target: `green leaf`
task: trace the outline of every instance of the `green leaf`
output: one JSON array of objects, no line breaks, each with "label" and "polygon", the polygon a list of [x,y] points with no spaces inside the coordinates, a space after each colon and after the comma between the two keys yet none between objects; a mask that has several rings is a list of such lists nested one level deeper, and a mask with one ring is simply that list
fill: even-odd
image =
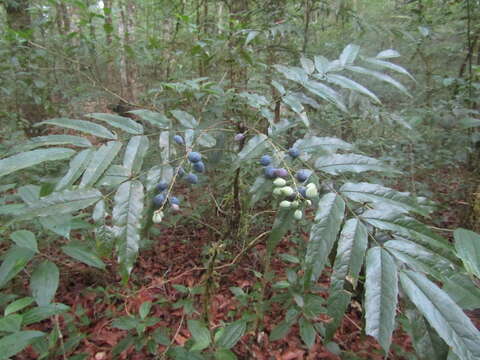
[{"label": "green leaf", "polygon": [[473,310],[477,309],[480,303],[480,289],[470,278],[463,274],[455,274],[446,280],[442,289],[463,309]]},{"label": "green leaf", "polygon": [[304,85],[307,90],[325,100],[333,104],[342,111],[347,112],[347,109],[343,102],[342,98],[338,92],[327,86],[319,82],[311,80],[307,80]]},{"label": "green leaf", "polygon": [[375,171],[393,173],[397,173],[399,172],[385,165],[379,160],[369,157],[357,154],[332,154],[330,155],[318,157],[315,163],[316,168],[324,172],[334,175],[346,172],[350,172],[359,173],[367,171]]},{"label": "green leaf", "polygon": [[188,320],[187,324],[190,332],[195,342],[190,351],[200,351],[207,348],[210,344],[211,340],[210,332],[202,322],[198,320]]},{"label": "green leaf", "polygon": [[87,167],[94,153],[94,149],[86,149],[76,154],[72,159],[71,159],[67,173],[59,180],[55,187],[56,191],[62,190],[69,187],[74,184],[76,180],[80,177]]},{"label": "green leaf", "polygon": [[405,293],[440,336],[462,360],[472,360],[480,358],[480,333],[475,327],[470,320],[448,295],[436,285],[421,274],[411,271],[405,270],[400,273],[400,280]]},{"label": "green leaf", "polygon": [[365,308],[366,326],[365,330],[366,334],[375,337],[387,354],[388,353],[392,338],[392,334],[395,327],[395,320],[398,292],[398,276],[395,264],[391,256],[384,250],[380,247],[374,247],[367,252],[366,265],[365,298]]},{"label": "green leaf", "polygon": [[340,188],[340,192],[347,197],[354,201],[362,203],[369,202],[375,204],[383,204],[397,211],[406,213],[413,212],[424,216],[428,216],[429,211],[421,207],[408,192],[401,192],[376,184],[367,183],[363,182],[364,183],[346,183]]},{"label": "green leaf", "polygon": [[473,274],[478,278],[480,278],[480,235],[474,232],[464,229],[460,228],[455,230],[454,234],[455,242],[455,247],[457,251],[458,256],[462,259],[464,265],[467,271]]},{"label": "green leaf", "polygon": [[396,64],[382,60],[377,59],[373,58],[368,58],[364,60],[369,63],[378,67],[385,68],[400,73],[409,77],[413,80],[415,81],[414,77],[405,69],[402,67]]},{"label": "green leaf", "polygon": [[9,333],[20,331],[22,322],[22,316],[17,314],[10,314],[10,315],[0,318],[0,332],[11,332]]},{"label": "green leaf", "polygon": [[103,261],[90,249],[86,246],[77,242],[72,242],[67,245],[62,246],[62,251],[67,255],[81,262],[93,267],[100,269],[105,269],[105,265]]},{"label": "green leaf", "polygon": [[214,356],[215,360],[237,360],[237,357],[231,350],[227,349],[218,349],[214,354]]},{"label": "green leaf", "polygon": [[160,344],[166,346],[170,345],[170,340],[169,338],[167,329],[163,328],[157,328],[152,334],[152,336],[154,340],[157,344]]},{"label": "green leaf", "polygon": [[19,221],[31,219],[39,216],[43,217],[52,215],[69,214],[85,208],[92,205],[97,201],[101,199],[102,195],[98,190],[94,189],[87,190],[83,189],[77,190],[67,190],[60,192],[55,192],[50,195],[43,197],[28,205],[26,209],[15,219]]},{"label": "green leaf", "polygon": [[360,48],[358,45],[352,44],[348,44],[344,49],[341,54],[339,59],[342,66],[353,64],[353,63],[357,56],[359,52]]},{"label": "green leaf", "polygon": [[332,193],[328,193],[321,198],[318,205],[318,210],[315,217],[314,223],[311,229],[305,260],[307,266],[307,270],[311,271],[311,278],[316,281],[321,273],[327,261],[329,254],[332,249],[344,217],[345,203],[339,195]]},{"label": "green leaf", "polygon": [[38,248],[37,241],[35,236],[32,232],[25,230],[18,230],[11,234],[10,237],[12,240],[17,246],[29,249],[34,252],[38,252]]},{"label": "green leaf", "polygon": [[292,325],[291,323],[284,320],[284,321],[280,322],[275,328],[273,328],[269,336],[269,340],[271,341],[275,341],[280,340],[286,337],[290,331]]},{"label": "green leaf", "polygon": [[396,88],[409,97],[411,97],[411,96],[406,88],[400,83],[396,80],[390,76],[380,72],[372,70],[357,66],[348,66],[345,68],[353,72],[359,73],[373,77],[381,81],[387,82],[388,83]]},{"label": "green leaf", "polygon": [[258,176],[255,180],[250,189],[249,188],[249,193],[252,194],[250,199],[249,206],[251,208],[260,200],[268,196],[271,196],[271,192],[273,187],[272,181],[268,180],[263,176]]},{"label": "green leaf", "polygon": [[465,119],[461,119],[458,123],[460,126],[461,127],[465,129],[473,127],[477,127],[480,126],[480,119],[472,118],[463,118]]},{"label": "green leaf", "polygon": [[376,55],[376,58],[381,59],[393,58],[400,57],[400,53],[399,53],[395,50],[391,49],[387,49],[380,52]]},{"label": "green leaf", "polygon": [[6,360],[11,357],[20,352],[29,345],[36,339],[44,335],[44,333],[37,331],[21,331],[4,337],[0,339],[0,360]]},{"label": "green leaf", "polygon": [[171,113],[180,123],[183,127],[187,128],[192,129],[196,128],[198,126],[198,122],[197,121],[193,116],[186,112],[181,110],[172,110]]},{"label": "green leaf", "polygon": [[216,139],[211,135],[203,131],[197,139],[197,143],[202,146],[205,147],[210,148],[216,145]]},{"label": "green leaf", "polygon": [[222,333],[216,342],[216,345],[221,348],[229,349],[233,348],[245,333],[246,329],[247,322],[244,320],[238,320],[228,325],[224,328]]},{"label": "green leaf", "polygon": [[129,141],[126,147],[123,162],[123,166],[128,169],[131,174],[135,175],[141,170],[144,158],[148,150],[149,145],[149,141],[147,136],[133,136]]},{"label": "green leaf", "polygon": [[328,74],[326,77],[326,81],[330,82],[343,88],[357,92],[367,96],[373,99],[376,103],[380,104],[381,102],[379,98],[372,92],[368,89],[362,85],[348,78],[341,75],[335,74]]},{"label": "green leaf", "polygon": [[66,128],[75,130],[96,136],[97,137],[104,138],[112,140],[116,140],[117,136],[113,133],[103,126],[89,121],[81,120],[77,120],[65,118],[56,118],[52,119],[38,123],[34,126],[44,125],[42,124],[54,125]]},{"label": "green leaf", "polygon": [[142,220],[143,204],[144,194],[143,185],[138,181],[129,181],[120,185],[114,197],[113,218],[113,223],[116,235],[119,240],[118,245],[118,257],[121,268],[122,276],[125,282],[134,266],[139,247],[140,237],[140,227]]},{"label": "green leaf", "polygon": [[127,117],[124,117],[117,115],[106,113],[93,113],[86,115],[98,120],[103,121],[107,123],[113,127],[118,128],[130,134],[139,135],[143,134],[143,127],[142,125]]},{"label": "green leaf", "polygon": [[294,81],[298,83],[303,84],[307,81],[308,81],[308,75],[304,69],[303,68],[286,66],[282,65],[274,65],[273,67],[279,72],[283,74],[287,79]]},{"label": "green leaf", "polygon": [[152,304],[150,301],[146,301],[142,303],[139,310],[139,314],[141,318],[141,319],[145,319],[148,315],[150,311]]},{"label": "green leaf", "polygon": [[36,267],[32,274],[30,282],[30,289],[33,297],[39,306],[44,306],[49,305],[54,298],[56,292],[59,284],[59,271],[57,266],[53,263],[47,260]]},{"label": "green leaf", "polygon": [[112,325],[112,327],[117,328],[123,330],[130,330],[136,328],[139,322],[135,317],[131,316],[123,316],[113,320]]},{"label": "green leaf", "polygon": [[97,183],[98,186],[115,187],[128,180],[131,175],[129,169],[128,169],[121,165],[117,165],[113,164],[106,170],[104,174]]},{"label": "green leaf", "polygon": [[315,343],[316,336],[316,332],[313,326],[309,321],[302,317],[299,321],[300,332],[300,336],[302,340],[307,346],[307,348],[311,349]]},{"label": "green leaf", "polygon": [[350,150],[353,148],[352,145],[338,138],[326,137],[309,136],[298,140],[294,143],[293,147],[298,149],[299,151],[309,153],[316,153],[320,152],[325,153],[335,153],[338,149],[345,150]]},{"label": "green leaf", "polygon": [[21,145],[15,146],[12,152],[28,151],[36,148],[44,146],[61,145],[71,145],[79,147],[91,147],[92,145],[90,141],[86,138],[78,136],[68,135],[49,135],[47,136],[43,136],[31,138],[29,141]]},{"label": "green leaf", "polygon": [[111,141],[106,144],[102,145],[92,156],[90,161],[82,177],[79,187],[82,188],[88,187],[94,185],[101,176],[105,171],[116,156],[122,147],[122,143],[117,141]]},{"label": "green leaf", "polygon": [[273,252],[275,248],[289,229],[292,224],[292,217],[290,211],[285,210],[278,211],[271,231],[267,240],[267,250],[269,253]]},{"label": "green leaf", "polygon": [[28,306],[34,302],[34,299],[30,297],[24,297],[22,298],[17,300],[8,305],[5,309],[4,315],[7,316],[11,314],[21,310]]},{"label": "green leaf", "polygon": [[28,249],[23,247],[13,246],[12,245],[5,255],[4,259],[0,268],[0,289],[9,281],[18,274],[33,257],[36,253]]},{"label": "green leaf", "polygon": [[258,134],[251,138],[245,145],[242,150],[238,153],[237,158],[234,162],[231,167],[231,171],[233,171],[240,167],[241,163],[259,156],[265,151],[269,144],[267,140],[269,140],[267,136],[263,134]]},{"label": "green leaf", "polygon": [[13,172],[20,170],[48,161],[62,160],[70,158],[75,152],[74,150],[65,148],[50,148],[46,149],[39,149],[20,153],[0,160],[0,177],[4,176]]},{"label": "green leaf", "polygon": [[69,306],[59,303],[51,303],[51,304],[34,308],[27,311],[23,316],[23,324],[27,326],[28,325],[42,321],[55,315],[60,314],[69,310],[70,308]]},{"label": "green leaf", "polygon": [[170,126],[170,119],[166,118],[164,114],[144,109],[141,109],[137,110],[133,110],[128,112],[138,116],[143,120],[146,121],[152,125],[161,128],[169,128]]}]

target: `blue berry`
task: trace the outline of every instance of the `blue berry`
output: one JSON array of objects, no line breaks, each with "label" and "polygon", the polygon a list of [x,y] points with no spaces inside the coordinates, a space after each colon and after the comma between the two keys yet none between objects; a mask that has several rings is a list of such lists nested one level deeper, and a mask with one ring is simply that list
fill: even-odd
[{"label": "blue berry", "polygon": [[195,163],[200,161],[201,159],[201,154],[197,152],[190,152],[188,155],[188,159],[191,163]]},{"label": "blue berry", "polygon": [[165,182],[164,181],[160,182],[156,187],[156,190],[159,192],[161,192],[167,189],[168,188],[168,184]]},{"label": "blue berry", "polygon": [[153,204],[158,208],[165,204],[166,199],[166,196],[163,194],[157,194],[153,199]]},{"label": "blue berry", "polygon": [[296,158],[300,155],[300,151],[298,149],[294,148],[290,148],[288,151],[288,153],[292,158]]},{"label": "blue berry", "polygon": [[296,177],[298,181],[303,182],[307,180],[310,176],[311,175],[311,171],[307,169],[302,169],[298,171],[297,170]]},{"label": "blue berry", "polygon": [[175,135],[173,138],[174,142],[180,145],[184,145],[184,141],[183,137],[179,135]]},{"label": "blue berry", "polygon": [[275,173],[276,171],[276,169],[272,166],[266,166],[264,169],[264,174],[267,179],[275,179],[277,177]]},{"label": "blue berry", "polygon": [[263,166],[267,166],[271,164],[272,158],[268,155],[263,155],[260,160],[260,164]]},{"label": "blue berry", "polygon": [[186,173],[184,169],[182,168],[184,167],[179,167],[178,170],[177,168],[178,176],[183,177]]},{"label": "blue berry", "polygon": [[170,203],[173,205],[180,205],[180,200],[176,197],[171,197],[170,199]]},{"label": "blue berry", "polygon": [[189,173],[186,178],[187,182],[189,182],[191,184],[196,184],[198,183],[198,179],[197,175],[193,174],[194,173]]},{"label": "blue berry", "polygon": [[279,177],[284,178],[288,176],[288,171],[284,168],[280,168],[275,170],[275,175]]},{"label": "blue berry", "polygon": [[300,195],[304,198],[308,197],[306,195],[306,188],[302,186],[303,187],[299,187],[297,190]]},{"label": "blue berry", "polygon": [[197,172],[201,173],[205,172],[205,166],[203,162],[202,161],[198,161],[198,162],[193,163],[193,169]]}]

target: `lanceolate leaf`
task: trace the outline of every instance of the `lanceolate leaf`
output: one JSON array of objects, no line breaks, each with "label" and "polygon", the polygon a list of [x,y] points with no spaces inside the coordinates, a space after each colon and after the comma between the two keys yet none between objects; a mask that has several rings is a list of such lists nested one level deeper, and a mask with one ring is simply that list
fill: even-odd
[{"label": "lanceolate leaf", "polygon": [[394,190],[377,184],[365,183],[346,183],[340,188],[340,192],[352,200],[360,203],[369,202],[376,204],[384,204],[400,212],[415,212],[426,217],[428,215],[428,211],[421,207],[409,193],[405,192],[399,192]]},{"label": "lanceolate leaf", "polygon": [[87,138],[78,136],[68,135],[49,135],[47,136],[41,136],[32,138],[27,142],[14,148],[11,152],[15,152],[31,150],[36,148],[44,146],[63,145],[70,145],[80,147],[88,147],[92,146],[91,142]]},{"label": "lanceolate leaf", "polygon": [[35,254],[32,250],[22,247],[12,246],[7,252],[4,257],[2,263],[0,267],[0,289],[10,280],[22,270],[28,262],[32,259]]},{"label": "lanceolate leaf", "polygon": [[122,183],[128,180],[131,176],[130,170],[121,165],[117,165],[113,164],[104,172],[104,174],[97,183],[97,186],[113,187]]},{"label": "lanceolate leaf", "polygon": [[366,156],[355,154],[334,154],[317,158],[315,164],[316,168],[324,172],[334,175],[346,172],[350,172],[359,173],[367,171],[375,171],[392,173],[397,171],[383,164],[379,160]]},{"label": "lanceolate leaf", "polygon": [[392,333],[395,327],[395,320],[398,291],[398,277],[395,263],[389,254],[380,247],[374,247],[367,252],[366,265],[365,300],[366,333],[376,338],[387,354],[388,352],[392,338]]},{"label": "lanceolate leaf", "polygon": [[29,345],[36,339],[40,337],[44,336],[44,333],[37,331],[20,331],[4,337],[0,339],[0,360],[4,360],[8,359],[16,354],[21,351]]},{"label": "lanceolate leaf", "polygon": [[45,261],[38,265],[32,274],[30,282],[30,287],[33,297],[39,306],[45,306],[51,303],[55,295],[59,282],[59,271],[56,265],[49,261]]},{"label": "lanceolate leaf", "polygon": [[386,82],[390,84],[399,90],[406,95],[410,97],[412,97],[411,96],[408,91],[401,83],[394,79],[390,76],[386,74],[372,70],[357,66],[347,66],[346,68],[351,71],[359,73],[377,78],[379,80]]},{"label": "lanceolate leaf", "polygon": [[347,65],[352,64],[356,58],[359,52],[360,48],[358,45],[352,44],[348,44],[344,49],[341,54],[339,59],[341,64],[344,66]]},{"label": "lanceolate leaf", "polygon": [[462,360],[472,360],[480,358],[480,333],[458,305],[441,289],[422,274],[407,270],[400,272],[400,279],[402,287],[406,294],[440,336],[453,350]]},{"label": "lanceolate leaf", "polygon": [[337,138],[327,137],[320,137],[312,136],[297,140],[293,146],[302,152],[311,153],[323,152],[330,153],[335,153],[338,149],[347,150],[352,150],[352,145],[342,140]]},{"label": "lanceolate leaf", "polygon": [[66,118],[56,118],[41,122],[34,126],[38,126],[43,124],[54,125],[75,130],[89,134],[99,137],[114,140],[118,137],[103,126],[89,121],[82,120],[78,120]]},{"label": "lanceolate leaf", "polygon": [[341,110],[345,112],[348,111],[342,100],[341,95],[331,88],[319,82],[311,80],[308,80],[304,85],[307,90],[325,100],[335,105]]},{"label": "lanceolate leaf", "polygon": [[265,150],[268,145],[267,136],[263,134],[258,134],[260,135],[256,135],[248,141],[244,147],[238,154],[237,158],[232,166],[232,171],[237,169],[241,164],[241,163],[245,161],[261,155]]},{"label": "lanceolate leaf", "polygon": [[193,129],[197,127],[198,126],[198,122],[197,121],[193,116],[186,112],[181,110],[172,110],[171,112],[174,117],[178,120],[183,127]]},{"label": "lanceolate leaf", "polygon": [[160,128],[169,128],[170,126],[170,120],[163,114],[144,109],[138,109],[140,110],[135,110],[129,111],[129,112],[138,116],[143,120],[149,122],[151,125],[156,126]]},{"label": "lanceolate leaf", "polygon": [[98,190],[94,189],[86,190],[80,189],[71,191],[67,190],[62,192],[55,192],[45,197],[43,197],[29,204],[15,220],[26,220],[34,218],[38,216],[43,217],[52,215],[69,214],[92,205],[102,197],[102,195]]},{"label": "lanceolate leaf", "polygon": [[333,193],[328,193],[321,198],[318,205],[318,210],[315,217],[314,223],[311,229],[310,234],[305,261],[307,266],[307,270],[311,271],[311,279],[317,280],[326,263],[327,259],[337,237],[342,222],[344,217],[345,204],[341,197]]},{"label": "lanceolate leaf", "polygon": [[126,280],[132,269],[139,249],[140,235],[140,226],[142,219],[144,191],[143,186],[139,181],[128,181],[119,186],[114,198],[113,217],[113,222],[118,240],[118,256],[121,267],[123,279]]},{"label": "lanceolate leaf", "polygon": [[365,61],[378,67],[381,67],[389,69],[408,76],[413,80],[415,81],[415,80],[411,74],[406,70],[402,67],[396,64],[386,61],[373,58],[367,58],[369,59],[365,59]]},{"label": "lanceolate leaf", "polygon": [[464,229],[459,229],[455,230],[454,234],[455,242],[455,247],[457,251],[458,255],[462,260],[465,267],[467,271],[472,273],[478,278],[480,278],[480,235],[474,232]]},{"label": "lanceolate leaf", "polygon": [[380,99],[372,92],[362,85],[348,78],[341,75],[335,74],[329,74],[326,78],[327,81],[346,89],[352,90],[352,91],[360,93],[369,97],[377,103],[381,103]]},{"label": "lanceolate leaf", "polygon": [[20,170],[48,161],[62,160],[70,158],[75,152],[74,150],[65,148],[50,148],[46,149],[39,149],[20,153],[0,160],[0,177],[4,176],[13,172]]},{"label": "lanceolate leaf", "polygon": [[444,282],[443,290],[463,309],[475,310],[479,306],[480,302],[480,289],[468,276],[458,273],[453,275]]},{"label": "lanceolate leaf", "polygon": [[107,123],[113,127],[118,128],[130,134],[139,135],[143,134],[143,127],[142,125],[127,117],[124,117],[117,115],[106,113],[92,113],[87,115],[98,120],[103,121]]},{"label": "lanceolate leaf", "polygon": [[133,136],[129,141],[125,150],[123,162],[123,166],[130,171],[131,174],[137,174],[141,169],[143,162],[143,160],[147,152],[149,146],[149,142],[147,136]]},{"label": "lanceolate leaf", "polygon": [[80,183],[80,188],[88,187],[94,185],[108,167],[120,150],[123,143],[115,141],[111,141],[106,144],[101,146],[93,155],[84,173]]},{"label": "lanceolate leaf", "polygon": [[55,186],[55,190],[58,191],[69,187],[80,177],[87,167],[94,152],[92,149],[85,149],[77,154],[71,159],[67,173],[64,176]]}]

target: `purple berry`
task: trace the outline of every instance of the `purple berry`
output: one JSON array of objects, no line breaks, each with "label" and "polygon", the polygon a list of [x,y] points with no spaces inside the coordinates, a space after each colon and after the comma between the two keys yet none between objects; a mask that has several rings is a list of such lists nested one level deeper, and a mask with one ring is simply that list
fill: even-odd
[{"label": "purple berry", "polygon": [[156,190],[159,192],[161,192],[167,189],[168,188],[168,184],[165,182],[164,181],[160,182],[156,187]]},{"label": "purple berry", "polygon": [[263,166],[268,166],[272,162],[272,158],[268,155],[263,155],[260,160],[260,164]]},{"label": "purple berry", "polygon": [[153,204],[158,208],[165,204],[166,199],[166,196],[163,194],[157,194],[153,199]]},{"label": "purple berry", "polygon": [[288,176],[288,171],[284,168],[280,168],[275,170],[275,175],[278,177],[284,178]]},{"label": "purple berry", "polygon": [[310,176],[312,172],[311,170],[306,169],[302,169],[298,171],[297,170],[296,176],[297,180],[301,182],[303,182],[307,180]]},{"label": "purple berry", "polygon": [[238,142],[243,140],[245,137],[246,136],[242,133],[239,133],[235,135],[234,140]]},{"label": "purple berry", "polygon": [[292,158],[296,158],[300,155],[300,151],[298,149],[294,148],[290,148],[288,151],[288,153]]},{"label": "purple berry", "polygon": [[186,178],[187,182],[189,182],[191,184],[196,184],[198,183],[198,179],[197,175],[193,174],[194,173],[189,173]]},{"label": "purple berry", "polygon": [[300,195],[304,198],[308,197],[306,195],[306,188],[302,186],[303,187],[299,187],[297,190]]},{"label": "purple berry", "polygon": [[188,155],[188,159],[191,163],[195,163],[200,161],[201,159],[201,154],[197,152],[190,152]]},{"label": "purple berry", "polygon": [[173,138],[174,142],[180,145],[184,145],[184,141],[183,137],[179,135],[175,135]]},{"label": "purple berry", "polygon": [[205,166],[203,162],[202,161],[198,161],[198,162],[193,163],[193,169],[197,172],[201,173],[205,172]]},{"label": "purple berry", "polygon": [[272,166],[266,166],[264,169],[264,174],[267,179],[275,179],[277,177],[275,173],[276,171],[276,169]]},{"label": "purple berry", "polygon": [[182,168],[184,167],[179,167],[178,169],[177,167],[178,176],[183,177],[186,173],[184,169]]},{"label": "purple berry", "polygon": [[171,197],[170,200],[169,200],[172,205],[180,205],[180,200],[176,197]]}]

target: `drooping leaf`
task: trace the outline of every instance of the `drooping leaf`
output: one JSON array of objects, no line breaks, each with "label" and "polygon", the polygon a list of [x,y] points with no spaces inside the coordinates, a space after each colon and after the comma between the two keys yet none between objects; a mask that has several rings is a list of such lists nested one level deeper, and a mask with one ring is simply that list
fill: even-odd
[{"label": "drooping leaf", "polygon": [[247,323],[245,320],[239,320],[227,325],[223,330],[220,336],[216,341],[216,345],[221,348],[230,349],[235,346],[237,342],[241,339],[245,332]]},{"label": "drooping leaf", "polygon": [[13,246],[7,251],[0,267],[0,289],[9,281],[18,274],[33,257],[36,253],[31,250],[23,247]]},{"label": "drooping leaf", "polygon": [[145,109],[141,109],[137,110],[133,110],[128,112],[138,116],[143,120],[146,121],[152,125],[161,128],[169,128],[170,126],[170,121],[164,114]]},{"label": "drooping leaf", "polygon": [[143,127],[142,125],[127,117],[123,117],[118,115],[106,113],[93,113],[86,115],[98,120],[103,121],[107,123],[113,127],[118,128],[130,134],[139,135],[143,134]]},{"label": "drooping leaf", "polygon": [[17,221],[21,221],[31,219],[39,216],[43,217],[62,214],[69,214],[85,208],[92,205],[102,197],[102,195],[98,190],[94,189],[87,190],[83,189],[77,190],[67,190],[60,192],[55,192],[50,195],[41,198],[29,204],[15,219]]},{"label": "drooping leaf", "polygon": [[69,256],[77,260],[90,266],[95,267],[101,269],[105,269],[105,265],[101,259],[89,248],[79,243],[72,242],[62,247],[62,251]]},{"label": "drooping leaf", "polygon": [[461,309],[446,293],[422,274],[407,270],[400,271],[400,279],[402,287],[405,293],[440,336],[462,360],[472,360],[480,358],[480,333]]},{"label": "drooping leaf", "polygon": [[38,252],[38,248],[37,241],[35,236],[32,232],[25,230],[18,230],[11,234],[10,237],[12,240],[17,246],[26,248],[34,252]]},{"label": "drooping leaf", "polygon": [[23,318],[23,324],[27,326],[31,324],[39,322],[58,314],[68,311],[70,308],[69,306],[59,303],[52,303],[47,305],[33,308],[24,313]]},{"label": "drooping leaf", "polygon": [[242,150],[238,153],[237,158],[232,165],[231,170],[235,170],[240,166],[242,162],[252,159],[261,155],[265,151],[268,146],[268,137],[262,133],[251,138],[245,145]]},{"label": "drooping leaf", "polygon": [[94,185],[96,182],[102,175],[116,156],[122,147],[122,143],[117,141],[111,141],[106,144],[102,145],[92,156],[90,161],[82,177],[79,187],[82,188],[88,187]]},{"label": "drooping leaf", "polygon": [[373,77],[381,81],[388,83],[396,88],[409,97],[411,97],[411,96],[407,89],[399,82],[390,76],[386,74],[376,71],[357,66],[347,66],[346,68],[351,71],[354,72],[359,73]]},{"label": "drooping leaf", "polygon": [[24,349],[29,345],[36,339],[40,337],[44,336],[44,333],[39,331],[32,331],[20,331],[10,335],[4,337],[0,339],[0,360],[6,360],[18,353]]},{"label": "drooping leaf", "polygon": [[478,278],[480,278],[480,235],[474,232],[464,229],[460,228],[455,230],[454,234],[455,242],[455,247],[457,251],[458,256],[462,259],[464,265],[467,271],[473,274]]},{"label": "drooping leaf", "polygon": [[206,326],[202,322],[198,320],[188,320],[187,324],[190,332],[195,342],[195,343],[190,350],[193,351],[200,351],[206,348],[210,345],[211,339],[210,333]]},{"label": "drooping leaf", "polygon": [[442,289],[463,309],[473,310],[477,309],[480,302],[480,288],[467,276],[463,274],[458,273],[454,274],[446,280]]},{"label": "drooping leaf", "polygon": [[360,173],[367,171],[376,171],[390,173],[399,172],[383,164],[380,160],[357,154],[332,154],[330,155],[318,157],[315,163],[315,168],[332,175],[337,175],[341,173],[348,172]]},{"label": "drooping leaf", "polygon": [[89,121],[82,120],[78,120],[66,118],[55,118],[48,120],[44,121],[37,124],[34,126],[39,126],[44,124],[53,125],[75,130],[99,137],[108,139],[112,140],[116,140],[117,136],[113,133],[103,126]]},{"label": "drooping leaf", "polygon": [[126,147],[123,162],[123,166],[128,169],[131,174],[137,174],[141,169],[143,162],[143,160],[148,150],[149,145],[149,141],[147,136],[133,136],[129,141]]},{"label": "drooping leaf", "polygon": [[365,310],[366,324],[365,333],[377,339],[384,350],[388,354],[392,338],[392,334],[395,327],[395,320],[398,291],[398,276],[395,264],[391,256],[379,246],[370,249],[367,253],[366,264],[365,299]]},{"label": "drooping leaf", "polygon": [[30,289],[33,297],[39,306],[45,306],[51,303],[54,298],[57,289],[59,284],[59,271],[57,266],[53,263],[47,260],[43,262],[37,266],[32,274],[30,282]]},{"label": "drooping leaf", "polygon": [[400,212],[414,212],[421,215],[426,216],[428,215],[428,211],[415,201],[415,199],[409,192],[401,192],[376,184],[367,183],[363,182],[364,183],[345,183],[340,189],[341,193],[352,200],[360,203],[369,202],[376,204],[384,204]]},{"label": "drooping leaf", "polygon": [[0,177],[7,175],[16,171],[31,167],[46,161],[51,161],[68,159],[75,154],[74,150],[66,148],[50,148],[46,149],[39,149],[20,153],[0,160]]},{"label": "drooping leaf", "polygon": [[381,103],[380,99],[372,92],[368,89],[362,85],[344,76],[336,74],[330,74],[326,76],[326,81],[330,82],[343,88],[356,92],[360,93],[369,97],[379,104]]},{"label": "drooping leaf", "polygon": [[320,199],[313,225],[310,232],[310,237],[307,246],[307,250],[305,260],[307,267],[307,271],[310,270],[312,280],[317,280],[321,273],[327,261],[329,254],[333,247],[335,241],[340,230],[340,227],[344,217],[345,203],[341,197],[334,193],[327,193]]},{"label": "drooping leaf", "polygon": [[318,81],[307,80],[304,85],[307,90],[325,100],[333,104],[342,111],[347,112],[347,109],[340,94],[331,88]]},{"label": "drooping leaf", "polygon": [[47,136],[41,136],[32,138],[27,142],[17,146],[12,150],[12,153],[16,153],[22,151],[26,151],[45,146],[62,145],[70,145],[78,147],[91,147],[92,145],[88,139],[84,137],[69,135],[49,135]]},{"label": "drooping leaf", "polygon": [[405,69],[397,64],[386,61],[373,58],[369,58],[365,59],[366,62],[379,67],[386,68],[393,71],[400,73],[409,77],[413,80],[415,81],[414,77]]},{"label": "drooping leaf", "polygon": [[352,145],[338,138],[309,136],[298,140],[294,143],[293,147],[298,149],[299,151],[309,153],[335,153],[338,149],[345,150],[352,150]]},{"label": "drooping leaf", "polygon": [[184,111],[180,110],[172,110],[171,113],[180,123],[182,126],[188,129],[193,129],[197,127],[198,123],[196,119],[190,114]]},{"label": "drooping leaf", "polygon": [[118,239],[118,257],[121,268],[122,276],[125,282],[133,268],[139,250],[140,234],[140,226],[142,219],[144,191],[143,186],[139,181],[129,181],[120,185],[114,197],[113,218],[113,224],[115,227],[115,232]]},{"label": "drooping leaf", "polygon": [[89,163],[94,152],[92,149],[86,149],[76,154],[72,159],[71,159],[67,173],[59,180],[55,187],[55,191],[59,191],[69,187],[74,184],[76,180],[80,177],[87,167]]}]

